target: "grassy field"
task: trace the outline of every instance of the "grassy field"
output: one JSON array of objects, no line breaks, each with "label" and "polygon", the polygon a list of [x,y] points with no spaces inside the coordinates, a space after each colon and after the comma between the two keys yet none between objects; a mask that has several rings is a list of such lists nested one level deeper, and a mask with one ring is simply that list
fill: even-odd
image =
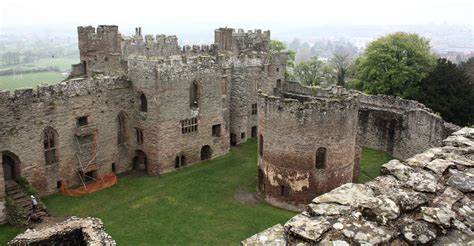
[{"label": "grassy field", "polygon": [[79,58],[49,58],[47,59],[41,59],[37,61],[30,63],[23,64],[9,65],[0,65],[0,69],[17,68],[21,67],[25,68],[34,67],[57,67],[62,70],[70,70],[72,64],[76,64],[79,63]]},{"label": "grassy field", "polygon": [[[61,217],[74,215],[99,217],[104,221],[106,228],[119,245],[223,245],[236,245],[242,240],[275,224],[286,222],[295,213],[282,210],[261,202],[254,204],[239,201],[234,198],[235,191],[254,192],[257,185],[256,140],[250,140],[249,142],[232,149],[230,153],[224,156],[157,177],[128,175],[119,177],[119,183],[111,188],[93,193],[81,198],[66,197],[56,194],[43,199],[52,215]],[[366,169],[379,168],[379,163],[386,160],[387,156],[380,152],[364,148],[363,153],[362,168],[373,176],[379,171],[370,171]],[[11,238],[19,229],[0,226],[0,235],[7,235],[0,238],[0,244]]]},{"label": "grassy field", "polygon": [[380,166],[395,158],[385,152],[363,147],[362,152],[362,157],[360,165],[360,169],[359,182],[363,183],[367,182],[380,175]]},{"label": "grassy field", "polygon": [[36,89],[36,86],[42,83],[53,84],[59,83],[61,81],[66,77],[60,73],[56,72],[40,72],[42,73],[37,73],[23,74],[23,76],[15,75],[17,76],[9,75],[0,76],[0,90],[8,90],[12,91],[19,88],[27,87],[31,87]]}]

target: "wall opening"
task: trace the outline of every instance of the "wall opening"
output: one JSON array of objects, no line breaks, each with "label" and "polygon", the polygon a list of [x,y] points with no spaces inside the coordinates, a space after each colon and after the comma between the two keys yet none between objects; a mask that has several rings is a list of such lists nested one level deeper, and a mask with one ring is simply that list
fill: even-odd
[{"label": "wall opening", "polygon": [[325,169],[326,167],[326,152],[327,152],[326,148],[322,147],[321,147],[317,149],[316,154],[315,168],[318,169]]},{"label": "wall opening", "polygon": [[60,180],[56,182],[56,189],[59,190],[61,189],[62,184],[62,180]]},{"label": "wall opening", "polygon": [[14,154],[10,152],[6,151],[5,151],[3,152],[2,153],[2,165],[4,177],[4,181],[13,180],[19,176],[20,176],[20,162],[18,157]]},{"label": "wall opening", "polygon": [[136,150],[135,153],[135,155],[132,162],[133,166],[133,170],[140,171],[147,171],[148,169],[148,164],[147,155],[141,150]]},{"label": "wall opening", "polygon": [[212,128],[212,136],[216,137],[220,137],[221,135],[221,124],[215,124],[217,125],[213,125]]},{"label": "wall opening", "polygon": [[139,110],[142,112],[147,112],[148,108],[147,103],[147,99],[144,93],[141,93],[139,97],[140,104],[139,105]]},{"label": "wall opening", "polygon": [[244,133],[243,131],[241,134],[241,139],[245,139],[246,135],[245,131]]},{"label": "wall opening", "polygon": [[181,121],[182,130],[182,134],[184,134],[198,131],[198,119],[197,117],[193,117],[193,118],[182,120]]},{"label": "wall opening", "polygon": [[256,115],[257,113],[257,103],[255,103],[251,105],[252,109],[251,113],[252,115]]},{"label": "wall opening", "polygon": [[87,63],[84,59],[84,61],[82,61],[83,69],[83,73],[84,75],[87,74]]},{"label": "wall opening", "polygon": [[280,196],[283,197],[288,197],[290,193],[290,187],[286,185],[281,185],[280,188]]},{"label": "wall opening", "polygon": [[264,141],[263,143],[264,140],[262,135],[260,133],[259,138],[259,156],[262,157],[263,155],[263,145]]},{"label": "wall opening", "polygon": [[77,126],[79,127],[88,125],[88,116],[80,116],[82,117],[78,117],[77,120]]},{"label": "wall opening", "polygon": [[116,120],[117,124],[117,143],[118,145],[122,144],[126,142],[126,116],[124,112],[120,112],[118,115]]},{"label": "wall opening", "polygon": [[212,153],[211,148],[209,145],[206,145],[201,148],[201,160],[207,160],[211,158],[212,157]]},{"label": "wall opening", "polygon": [[199,96],[200,98],[199,91],[199,85],[197,81],[193,81],[191,86],[190,95],[190,104],[191,108],[198,108],[199,106]]},{"label": "wall opening", "polygon": [[277,79],[276,83],[276,87],[279,89],[281,89],[281,79]]},{"label": "wall opening", "polygon": [[186,160],[186,159],[185,155],[181,155],[180,160],[181,166],[186,166],[187,165]]},{"label": "wall opening", "polygon": [[252,138],[256,138],[257,136],[257,126],[253,126],[251,129],[251,136]]},{"label": "wall opening", "polygon": [[175,168],[179,168],[185,166],[186,166],[186,159],[184,155],[180,155],[182,156],[176,156],[175,161]]},{"label": "wall opening", "polygon": [[136,134],[136,140],[137,144],[141,145],[142,143],[143,145],[143,130],[138,128],[135,128]]},{"label": "wall opening", "polygon": [[116,163],[112,163],[111,166],[111,171],[114,173],[116,173],[117,169],[116,171]]},{"label": "wall opening", "polygon": [[57,145],[56,141],[57,137],[57,132],[51,127],[47,127],[43,132],[43,139],[44,149],[45,163],[46,165],[50,165],[58,162],[57,157]]},{"label": "wall opening", "polygon": [[230,134],[230,142],[231,146],[235,146],[237,142],[236,135],[237,134],[231,133]]}]

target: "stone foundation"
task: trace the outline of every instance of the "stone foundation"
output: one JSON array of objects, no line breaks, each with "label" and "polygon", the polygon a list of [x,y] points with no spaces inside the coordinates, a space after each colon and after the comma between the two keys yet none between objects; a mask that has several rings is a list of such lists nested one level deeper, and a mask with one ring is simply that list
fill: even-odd
[{"label": "stone foundation", "polygon": [[16,236],[13,240],[8,243],[9,246],[38,245],[90,245],[113,246],[117,243],[105,232],[103,224],[101,220],[97,218],[85,218],[71,217],[65,221],[49,226],[44,227],[39,229],[27,230],[23,233]]}]

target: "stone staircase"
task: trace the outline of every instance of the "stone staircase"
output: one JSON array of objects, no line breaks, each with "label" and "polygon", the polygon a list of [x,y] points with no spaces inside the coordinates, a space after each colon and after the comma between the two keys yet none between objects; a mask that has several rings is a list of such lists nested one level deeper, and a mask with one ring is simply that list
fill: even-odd
[{"label": "stone staircase", "polygon": [[[5,182],[6,192],[7,196],[11,198],[14,203],[16,210],[16,216],[15,220],[17,224],[21,224],[23,225],[31,223],[28,219],[33,212],[30,196],[26,193],[20,185],[14,181],[10,180]],[[36,216],[43,217],[48,216],[46,208],[39,199],[37,196],[38,206],[36,213]]]}]

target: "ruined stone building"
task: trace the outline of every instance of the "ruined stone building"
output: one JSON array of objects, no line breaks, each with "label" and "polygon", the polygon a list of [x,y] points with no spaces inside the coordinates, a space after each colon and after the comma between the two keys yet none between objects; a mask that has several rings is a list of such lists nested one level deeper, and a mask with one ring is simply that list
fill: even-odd
[{"label": "ruined stone building", "polygon": [[406,158],[432,147],[440,146],[442,142],[456,127],[448,123],[423,105],[417,102],[389,96],[377,95],[366,95],[356,91],[350,91],[340,87],[335,87],[324,89],[317,87],[306,87],[297,82],[285,81],[282,87],[270,94],[261,93],[258,100],[259,122],[258,121],[259,136],[258,171],[259,191],[263,198],[273,205],[293,210],[302,210],[315,197],[338,187],[343,184],[352,182],[357,183],[359,174],[360,148],[364,146],[384,151],[400,159]]},{"label": "ruined stone building", "polygon": [[69,186],[78,185],[112,173],[119,173],[131,170],[142,170],[150,174],[159,174],[227,153],[231,145],[235,145],[257,136],[257,90],[270,94],[284,84],[287,54],[270,52],[270,32],[258,30],[246,32],[229,28],[215,29],[215,43],[210,45],[179,46],[176,36],[155,35],[142,35],[141,28],[137,28],[135,35],[129,37],[121,36],[117,26],[78,27],[80,63],[72,66],[72,71],[68,79],[57,85],[41,85],[36,89],[23,89],[0,92],[0,148],[2,169],[0,167],[0,222],[5,222],[5,207],[6,185],[17,177],[24,177],[43,195],[57,191],[62,182]]}]

